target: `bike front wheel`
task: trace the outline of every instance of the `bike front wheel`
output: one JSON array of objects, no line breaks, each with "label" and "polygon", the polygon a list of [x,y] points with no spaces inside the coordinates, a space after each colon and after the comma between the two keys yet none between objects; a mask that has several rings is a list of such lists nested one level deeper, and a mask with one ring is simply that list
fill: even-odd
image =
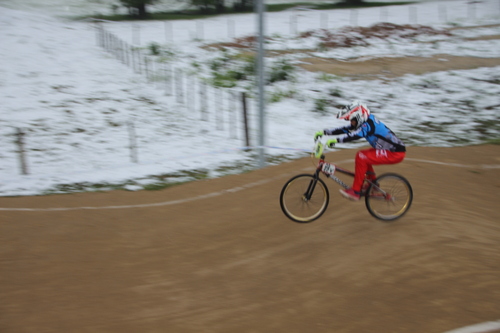
[{"label": "bike front wheel", "polygon": [[392,174],[391,173],[382,175],[376,179],[375,183],[370,185],[366,193],[365,203],[368,210],[371,215],[383,221],[392,221],[397,219],[404,215],[409,209],[412,203],[413,197],[413,193],[412,188],[407,179],[397,174]]},{"label": "bike front wheel", "polygon": [[306,223],[311,222],[317,219],[326,211],[329,201],[329,192],[323,180],[310,174],[301,174],[292,178],[284,185],[280,195],[280,203],[283,213],[292,220],[299,223]]}]

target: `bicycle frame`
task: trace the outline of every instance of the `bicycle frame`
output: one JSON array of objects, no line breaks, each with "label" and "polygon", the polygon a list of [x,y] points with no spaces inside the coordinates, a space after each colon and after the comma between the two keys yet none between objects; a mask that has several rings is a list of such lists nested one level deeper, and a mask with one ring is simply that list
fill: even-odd
[{"label": "bicycle frame", "polygon": [[[319,160],[314,176],[316,179],[319,178],[319,174],[321,173],[333,180],[345,189],[350,187],[340,179],[334,175],[335,172],[339,172],[346,175],[353,177],[355,176],[355,173],[349,170],[340,167],[334,164],[325,161],[325,156],[323,153],[323,147],[321,143],[317,143],[317,146],[315,156],[319,158]],[[310,193],[314,192],[315,182],[309,186],[307,193],[307,199],[311,198],[310,197]],[[385,191],[381,189],[370,180],[365,178],[364,181],[375,186],[380,192],[386,195]],[[361,195],[366,194],[362,191]]]},{"label": "bicycle frame", "polygon": [[[353,177],[356,175],[352,172],[348,170],[331,163],[329,163],[324,160],[325,156],[321,154],[320,160],[316,169],[315,173],[315,177],[319,179],[319,174],[321,173],[328,177],[332,179],[341,186],[346,189],[350,187],[346,184],[340,179],[333,174],[335,172],[339,172],[346,175]],[[329,172],[325,171],[327,170],[332,170]]]}]

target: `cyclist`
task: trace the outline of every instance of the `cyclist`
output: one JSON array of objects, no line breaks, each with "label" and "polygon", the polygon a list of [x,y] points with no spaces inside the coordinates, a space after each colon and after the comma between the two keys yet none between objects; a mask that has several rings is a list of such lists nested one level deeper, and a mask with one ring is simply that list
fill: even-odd
[{"label": "cyclist", "polygon": [[358,151],[355,160],[355,175],[352,187],[347,189],[341,189],[340,192],[345,198],[356,201],[360,199],[363,184],[365,176],[372,181],[376,178],[373,165],[390,164],[400,163],[405,157],[405,153],[406,149],[404,144],[387,126],[372,115],[366,105],[359,101],[354,101],[343,108],[337,115],[337,119],[343,119],[350,122],[349,126],[327,129],[315,133],[315,140],[324,135],[341,135],[340,137],[327,140],[326,145],[331,148],[337,143],[343,143],[365,138],[373,148]]}]

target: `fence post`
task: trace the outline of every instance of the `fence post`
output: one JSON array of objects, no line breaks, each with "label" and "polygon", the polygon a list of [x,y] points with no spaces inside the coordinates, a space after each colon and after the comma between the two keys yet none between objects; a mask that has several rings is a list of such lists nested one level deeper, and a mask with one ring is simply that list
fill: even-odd
[{"label": "fence post", "polygon": [[111,53],[116,59],[117,57],[117,39],[115,35],[113,34],[111,34],[112,39],[111,37],[112,43]]},{"label": "fence post", "polygon": [[222,100],[222,96],[221,89],[216,87],[214,87],[214,100],[215,114],[216,126],[217,130],[223,130],[223,113]]},{"label": "fence post", "polygon": [[136,65],[136,52],[134,47],[132,46],[130,46],[131,59],[133,71],[136,73],[138,72]]},{"label": "fence post", "polygon": [[152,58],[151,60],[150,58],[151,65],[150,78],[153,84],[153,85],[157,86],[158,84],[157,80],[158,76],[156,75],[158,75],[157,71],[158,65],[154,58]]},{"label": "fence post", "polygon": [[387,7],[380,7],[380,21],[383,22],[387,22],[388,20],[388,11]]},{"label": "fence post", "polygon": [[474,20],[476,15],[475,14],[475,3],[473,2],[469,2],[468,5],[468,19],[470,20]]},{"label": "fence post", "polygon": [[122,63],[126,64],[126,60],[124,43],[123,40],[119,39],[118,38],[119,46],[119,54],[120,54],[119,58]]},{"label": "fence post", "polygon": [[206,85],[205,83],[201,82],[200,81],[201,86],[200,87],[200,100],[201,114],[201,118],[203,121],[207,121],[208,119],[208,113],[207,115],[208,109],[207,111],[208,99]]},{"label": "fence post", "polygon": [[165,89],[165,94],[166,96],[170,96],[172,95],[171,90],[172,90],[171,85],[172,85],[171,78],[172,74],[171,73],[171,65],[166,63],[163,63],[164,71]]},{"label": "fence post", "polygon": [[293,36],[297,35],[297,15],[292,12],[290,15],[290,34]]},{"label": "fence post", "polygon": [[173,42],[173,32],[172,23],[168,21],[166,21],[164,22],[165,38],[166,42]]},{"label": "fence post", "polygon": [[140,26],[136,24],[132,24],[132,31],[133,37],[132,35],[133,44],[139,46],[140,48],[140,42],[141,44],[140,37]]},{"label": "fence post", "polygon": [[175,73],[176,92],[177,102],[181,104],[184,104],[183,84],[183,74],[181,70],[176,68]]},{"label": "fence post", "polygon": [[108,49],[107,51],[112,55],[114,55],[114,35],[108,32]]},{"label": "fence post", "polygon": [[409,17],[410,23],[417,24],[418,22],[417,8],[414,6],[410,6],[409,9]]},{"label": "fence post", "polygon": [[132,162],[134,163],[138,163],[138,157],[137,150],[136,137],[134,123],[131,121],[129,121],[128,124],[129,139],[130,157]]},{"label": "fence post", "polygon": [[230,19],[227,20],[228,30],[228,38],[234,38],[235,34],[235,29],[234,20]]},{"label": "fence post", "polygon": [[440,4],[438,8],[439,8],[439,15],[440,19],[442,22],[446,22],[447,20],[447,15],[446,6],[441,4]]},{"label": "fence post", "polygon": [[245,137],[245,141],[246,147],[250,147],[249,131],[248,124],[247,110],[246,93],[244,92],[242,92],[241,99],[242,99],[243,115],[244,125]]},{"label": "fence post", "polygon": [[236,115],[237,117],[237,106],[236,108],[237,102],[237,97],[236,93],[232,91],[228,91],[229,95],[229,99],[231,102],[229,109],[229,115],[230,119],[229,121],[230,133],[230,137],[233,138],[237,138],[236,130],[237,126]]},{"label": "fence post", "polygon": [[96,44],[101,47],[102,47],[102,29],[100,27],[100,23],[96,21],[95,20],[94,25],[96,33]]},{"label": "fence post", "polygon": [[320,28],[323,29],[328,29],[328,14],[326,13],[321,13],[320,16]]},{"label": "fence post", "polygon": [[28,171],[26,159],[24,147],[24,137],[25,133],[19,128],[17,128],[17,132],[16,134],[17,138],[16,142],[18,146],[19,159],[20,163],[21,171],[22,175],[27,175]]},{"label": "fence post", "polygon": [[122,42],[122,49],[124,56],[124,61],[127,66],[130,66],[129,51],[129,47],[127,43],[123,41]]},{"label": "fence post", "polygon": [[186,76],[186,103],[188,110],[193,111],[194,109],[196,92],[195,91],[194,76],[187,73]]},{"label": "fence post", "polygon": [[358,14],[357,10],[353,9],[351,9],[350,14],[350,22],[351,26],[357,26],[358,18]]},{"label": "fence post", "polygon": [[107,31],[105,31],[105,48],[106,52],[110,53],[111,36],[109,32]]},{"label": "fence post", "polygon": [[149,72],[150,74],[149,67],[149,60],[148,56],[146,56],[144,57],[145,73],[148,83],[150,80],[150,76]]},{"label": "fence post", "polygon": [[199,21],[196,22],[197,35],[197,39],[202,40],[204,39],[203,28],[203,22]]}]

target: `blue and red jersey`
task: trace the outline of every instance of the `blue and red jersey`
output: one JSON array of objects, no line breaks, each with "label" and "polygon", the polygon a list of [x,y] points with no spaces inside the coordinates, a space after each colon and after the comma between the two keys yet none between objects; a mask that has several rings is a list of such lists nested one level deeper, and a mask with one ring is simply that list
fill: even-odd
[{"label": "blue and red jersey", "polygon": [[327,135],[343,135],[337,138],[338,142],[341,143],[349,142],[363,138],[365,138],[373,148],[380,150],[387,150],[393,152],[405,152],[406,148],[404,144],[385,124],[380,121],[372,114],[368,118],[366,122],[365,122],[357,129],[350,125],[348,126],[329,129],[325,129],[324,132]]}]

